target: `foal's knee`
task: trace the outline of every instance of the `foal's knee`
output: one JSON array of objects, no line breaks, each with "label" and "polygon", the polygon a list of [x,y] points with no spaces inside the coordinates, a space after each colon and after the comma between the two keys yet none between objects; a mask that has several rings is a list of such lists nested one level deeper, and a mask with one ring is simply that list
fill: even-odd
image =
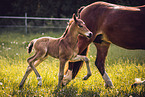
[{"label": "foal's knee", "polygon": [[29,59],[28,57],[27,62],[30,63],[30,58]]},{"label": "foal's knee", "polygon": [[84,57],[84,61],[87,63],[89,63],[89,59],[86,57]]}]

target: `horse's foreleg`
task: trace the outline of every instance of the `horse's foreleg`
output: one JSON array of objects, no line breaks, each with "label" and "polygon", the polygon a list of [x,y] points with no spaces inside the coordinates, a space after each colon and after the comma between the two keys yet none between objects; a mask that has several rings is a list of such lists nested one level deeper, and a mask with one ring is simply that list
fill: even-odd
[{"label": "horse's foreleg", "polygon": [[58,85],[58,90],[62,84],[63,85],[62,81],[64,74],[64,69],[66,61],[67,60],[60,59],[60,63],[59,72]]},{"label": "horse's foreleg", "polygon": [[[91,42],[89,39],[81,35],[79,35],[78,40],[79,53],[77,54],[81,55],[85,55],[86,56],[88,50],[88,46]],[[72,79],[74,79],[78,73],[83,64],[83,61],[78,61],[80,62],[69,62],[69,65],[68,70],[72,70]],[[67,71],[67,70],[66,69],[66,71]]]},{"label": "horse's foreleg", "polygon": [[[69,66],[68,67],[65,71],[66,77],[65,75],[66,81],[70,82],[72,78],[73,79],[74,79],[78,73],[83,64],[83,61],[78,61],[80,62],[69,62]],[[88,49],[88,45],[92,42],[90,41],[85,37],[82,37],[81,34],[78,38],[78,43],[79,51],[79,55],[85,55],[86,56]],[[67,75],[69,78],[68,79],[70,80],[67,80]]]},{"label": "horse's foreleg", "polygon": [[104,67],[105,63],[105,60],[107,55],[108,49],[110,45],[109,43],[102,42],[101,44],[97,43],[94,43],[97,49],[97,57],[95,63],[95,64],[97,67],[103,78],[105,82],[105,86],[106,88],[109,87],[113,87],[112,81],[111,80],[105,70],[105,65]]},{"label": "horse's foreleg", "polygon": [[87,75],[82,79],[86,80],[91,76],[91,72],[89,64],[89,60],[86,56],[78,55],[76,57],[71,59],[70,62],[83,61],[85,61],[87,69]]},{"label": "horse's foreleg", "polygon": [[[74,79],[78,73],[83,64],[83,61],[79,61],[77,62],[69,62],[69,65],[68,70],[71,70],[72,72],[72,79]],[[88,48],[87,48],[79,55],[86,55]]]}]

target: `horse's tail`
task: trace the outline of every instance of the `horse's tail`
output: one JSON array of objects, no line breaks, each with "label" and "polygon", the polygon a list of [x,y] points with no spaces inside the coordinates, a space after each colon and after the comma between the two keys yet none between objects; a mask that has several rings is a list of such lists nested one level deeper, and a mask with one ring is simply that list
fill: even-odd
[{"label": "horse's tail", "polygon": [[78,18],[80,18],[80,13],[85,7],[86,6],[81,6],[83,7],[79,8],[77,12]]},{"label": "horse's tail", "polygon": [[31,53],[32,50],[35,42],[36,42],[36,39],[35,39],[31,41],[28,46],[28,53]]}]

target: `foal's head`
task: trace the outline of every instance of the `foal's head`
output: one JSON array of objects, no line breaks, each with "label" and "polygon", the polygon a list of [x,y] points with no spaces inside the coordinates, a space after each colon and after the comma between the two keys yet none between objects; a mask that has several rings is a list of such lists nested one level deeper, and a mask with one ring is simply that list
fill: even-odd
[{"label": "foal's head", "polygon": [[83,21],[84,20],[78,19],[75,15],[74,13],[73,15],[73,19],[75,23],[77,28],[77,32],[82,35],[87,37],[90,38],[92,37],[93,33],[88,29]]}]

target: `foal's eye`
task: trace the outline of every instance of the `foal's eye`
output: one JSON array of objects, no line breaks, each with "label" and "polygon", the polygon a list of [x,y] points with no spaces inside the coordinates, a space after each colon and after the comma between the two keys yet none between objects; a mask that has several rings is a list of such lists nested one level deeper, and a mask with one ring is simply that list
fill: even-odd
[{"label": "foal's eye", "polygon": [[82,26],[83,28],[83,26],[79,24],[78,26],[81,28]]}]

